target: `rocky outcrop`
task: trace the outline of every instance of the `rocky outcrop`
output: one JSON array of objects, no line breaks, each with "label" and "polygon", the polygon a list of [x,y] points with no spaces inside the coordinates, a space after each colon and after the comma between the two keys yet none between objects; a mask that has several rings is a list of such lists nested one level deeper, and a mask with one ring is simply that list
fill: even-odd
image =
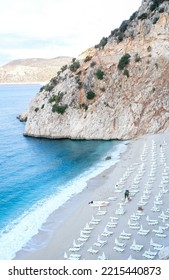
[{"label": "rocky outcrop", "polygon": [[49,82],[52,77],[57,73],[62,66],[70,62],[72,58],[68,57],[55,57],[57,58],[47,59],[38,58],[26,59],[20,59],[12,61],[7,64],[0,67],[0,83],[26,83]]},{"label": "rocky outcrop", "polygon": [[168,1],[156,0],[153,1],[145,0],[138,11],[132,15],[128,21],[124,21],[118,29],[112,31],[108,38],[102,38],[99,44],[82,54],[67,67],[63,67],[61,71],[48,84],[44,86],[32,101],[28,112],[24,135],[37,137],[58,138],[87,139],[128,139],[144,134],[161,132],[169,129],[169,20],[169,5]]}]

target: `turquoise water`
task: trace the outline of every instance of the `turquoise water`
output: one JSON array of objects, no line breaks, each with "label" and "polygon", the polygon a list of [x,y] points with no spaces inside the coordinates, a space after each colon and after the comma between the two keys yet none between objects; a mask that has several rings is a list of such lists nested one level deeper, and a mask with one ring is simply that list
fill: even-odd
[{"label": "turquoise water", "polygon": [[[119,159],[119,153],[125,149],[125,144],[117,141],[83,141],[61,140],[53,140],[32,138],[23,136],[24,127],[24,123],[19,122],[16,116],[27,108],[30,100],[39,91],[40,85],[0,85],[0,259],[12,259],[17,251],[21,249],[31,237],[35,234],[51,213],[65,202],[73,195],[82,191],[86,184],[87,179],[94,177]],[[108,155],[112,155],[112,160],[106,161],[103,159]]]}]

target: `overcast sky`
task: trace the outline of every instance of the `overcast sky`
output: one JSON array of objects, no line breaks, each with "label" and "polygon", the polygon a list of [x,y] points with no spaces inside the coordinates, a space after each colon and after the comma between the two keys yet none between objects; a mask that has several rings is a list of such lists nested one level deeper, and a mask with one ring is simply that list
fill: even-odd
[{"label": "overcast sky", "polygon": [[102,37],[106,37],[110,35],[111,31],[119,26],[123,20],[129,19],[132,13],[136,11],[141,4],[142,0],[58,0],[0,0],[0,65],[4,64],[14,59],[25,58],[32,58],[36,57],[49,58],[60,56],[69,56],[76,57],[86,49],[99,43]]}]

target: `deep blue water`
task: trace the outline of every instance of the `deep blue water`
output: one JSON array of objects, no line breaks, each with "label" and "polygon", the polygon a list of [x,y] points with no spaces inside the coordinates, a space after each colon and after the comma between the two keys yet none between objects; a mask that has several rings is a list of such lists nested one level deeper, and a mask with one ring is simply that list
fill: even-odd
[{"label": "deep blue water", "polygon": [[[118,160],[119,153],[125,146],[117,141],[83,141],[61,140],[52,140],[27,137],[23,137],[24,123],[19,122],[16,116],[27,108],[30,100],[34,97],[39,90],[40,85],[0,85],[0,259],[12,259],[17,251],[35,234],[37,233],[38,229],[50,214],[72,196],[81,191],[85,186],[86,180],[97,174]],[[105,156],[112,154],[112,161],[104,161]]]}]

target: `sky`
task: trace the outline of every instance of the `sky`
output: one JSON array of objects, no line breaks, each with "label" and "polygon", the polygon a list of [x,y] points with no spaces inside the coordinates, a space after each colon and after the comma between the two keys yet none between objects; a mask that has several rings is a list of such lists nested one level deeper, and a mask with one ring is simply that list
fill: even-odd
[{"label": "sky", "polygon": [[88,48],[98,44],[103,37],[108,37],[112,30],[119,27],[122,21],[127,19],[140,7],[142,0],[55,0],[0,0],[0,65],[5,64],[14,59],[35,58],[52,58],[60,56],[67,56],[76,57]]}]

